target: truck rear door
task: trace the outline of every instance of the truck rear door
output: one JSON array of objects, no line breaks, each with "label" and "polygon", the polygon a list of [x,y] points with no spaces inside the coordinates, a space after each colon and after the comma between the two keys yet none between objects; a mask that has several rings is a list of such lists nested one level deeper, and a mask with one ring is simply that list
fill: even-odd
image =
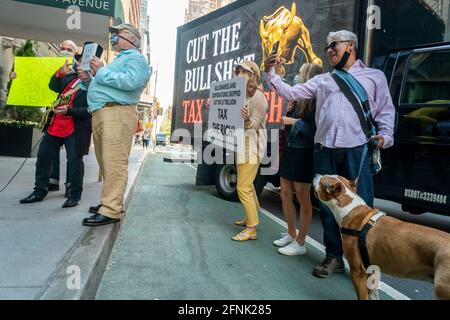
[{"label": "truck rear door", "polygon": [[450,44],[420,48],[421,49],[400,50],[391,54],[387,62],[385,72],[390,80],[391,93],[399,115],[395,138],[395,146],[383,152],[384,170],[376,179],[376,193],[378,197],[389,199],[402,203],[406,210],[417,213],[427,211],[450,215]]}]

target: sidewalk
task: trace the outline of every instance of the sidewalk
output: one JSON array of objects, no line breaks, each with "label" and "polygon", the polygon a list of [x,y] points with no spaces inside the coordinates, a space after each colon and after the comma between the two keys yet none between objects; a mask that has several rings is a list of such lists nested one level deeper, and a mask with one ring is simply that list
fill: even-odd
[{"label": "sidewalk", "polygon": [[[83,218],[89,216],[88,207],[99,203],[101,184],[98,180],[99,168],[92,148],[90,154],[85,157],[85,167],[84,190],[81,201],[77,207],[64,209],[60,208],[65,201],[63,180],[60,184],[61,191],[50,192],[44,201],[32,204],[19,204],[19,200],[33,192],[36,158],[29,159],[22,170],[0,197],[0,299],[88,299],[93,297],[106,263],[120,225],[111,225],[95,228],[84,227],[81,223]],[[129,178],[125,202],[128,203],[146,154],[141,147],[135,147],[130,157]],[[6,184],[23,161],[23,158],[0,157],[0,189]],[[69,266],[76,266],[80,268],[81,289],[68,290],[66,283],[73,271],[67,272]],[[64,150],[61,154],[61,177],[65,177],[65,155]]]},{"label": "sidewalk", "polygon": [[[163,155],[153,153],[147,160],[130,203],[127,216],[123,224],[97,294],[96,299],[147,299],[200,300],[204,299],[221,300],[239,300],[356,299],[349,274],[337,274],[328,279],[318,279],[311,275],[313,267],[323,260],[324,256],[318,249],[308,244],[307,256],[288,257],[278,254],[272,243],[286,229],[261,213],[258,240],[241,243],[234,242],[229,239],[242,229],[232,224],[243,215],[242,205],[219,199],[214,187],[194,187],[195,169],[187,165],[163,163]],[[385,293],[380,291],[380,299],[391,299]]]}]

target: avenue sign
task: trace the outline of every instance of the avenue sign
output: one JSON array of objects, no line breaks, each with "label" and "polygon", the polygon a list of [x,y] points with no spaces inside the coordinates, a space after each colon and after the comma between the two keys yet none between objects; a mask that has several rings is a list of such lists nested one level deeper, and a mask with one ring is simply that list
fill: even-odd
[{"label": "avenue sign", "polygon": [[79,7],[82,12],[92,13],[107,16],[114,16],[115,8],[115,4],[116,0],[13,0],[15,1],[39,5],[59,8],[66,9],[69,7],[74,5]]}]

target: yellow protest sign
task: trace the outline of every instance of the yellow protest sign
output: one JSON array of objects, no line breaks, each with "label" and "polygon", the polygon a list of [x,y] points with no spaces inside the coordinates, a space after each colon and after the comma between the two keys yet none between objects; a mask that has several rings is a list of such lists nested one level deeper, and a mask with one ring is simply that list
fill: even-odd
[{"label": "yellow protest sign", "polygon": [[49,89],[49,82],[51,78],[55,73],[68,59],[70,64],[72,62],[72,58],[62,57],[16,57],[15,60],[14,70],[18,77],[12,81],[7,103],[9,105],[24,106],[47,107],[56,99],[58,94]]}]

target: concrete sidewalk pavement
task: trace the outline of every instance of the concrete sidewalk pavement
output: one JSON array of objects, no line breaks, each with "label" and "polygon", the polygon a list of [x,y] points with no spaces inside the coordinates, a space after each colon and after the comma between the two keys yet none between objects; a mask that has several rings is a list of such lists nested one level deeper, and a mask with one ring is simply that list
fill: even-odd
[{"label": "concrete sidewalk pavement", "polygon": [[[259,300],[336,299],[355,299],[356,295],[348,274],[337,274],[328,279],[318,279],[311,275],[313,267],[325,258],[318,248],[308,244],[308,252],[306,256],[290,257],[279,255],[272,243],[286,229],[265,215],[260,213],[261,224],[258,228],[258,240],[241,243],[230,241],[231,237],[242,229],[232,223],[243,216],[243,207],[238,203],[231,203],[218,198],[214,187],[195,187],[195,170],[187,165],[163,163],[162,154],[153,154],[147,159],[131,201],[108,265],[96,296],[97,299],[142,299],[201,300],[205,299],[220,300]],[[380,292],[380,299],[391,299],[385,293]]]},{"label": "concrete sidewalk pavement", "polygon": [[[89,216],[88,207],[99,204],[101,184],[98,180],[98,165],[92,148],[90,154],[85,157],[85,168],[84,189],[81,201],[77,207],[64,209],[60,207],[65,202],[63,181],[60,182],[60,192],[50,192],[44,201],[32,204],[19,204],[19,200],[33,192],[36,159],[29,159],[21,171],[6,190],[0,194],[0,299],[88,299],[93,298],[120,225],[110,225],[94,228],[84,227],[81,223],[83,218]],[[129,176],[125,203],[128,203],[143,162],[147,153],[140,147],[134,147],[129,162]],[[23,158],[0,157],[0,189],[6,184],[23,161]],[[61,154],[61,178],[65,177],[66,164],[64,150]],[[80,289],[76,289],[77,281],[69,277],[77,274],[80,270]],[[75,288],[68,289],[67,285],[68,279],[73,281]]]}]

